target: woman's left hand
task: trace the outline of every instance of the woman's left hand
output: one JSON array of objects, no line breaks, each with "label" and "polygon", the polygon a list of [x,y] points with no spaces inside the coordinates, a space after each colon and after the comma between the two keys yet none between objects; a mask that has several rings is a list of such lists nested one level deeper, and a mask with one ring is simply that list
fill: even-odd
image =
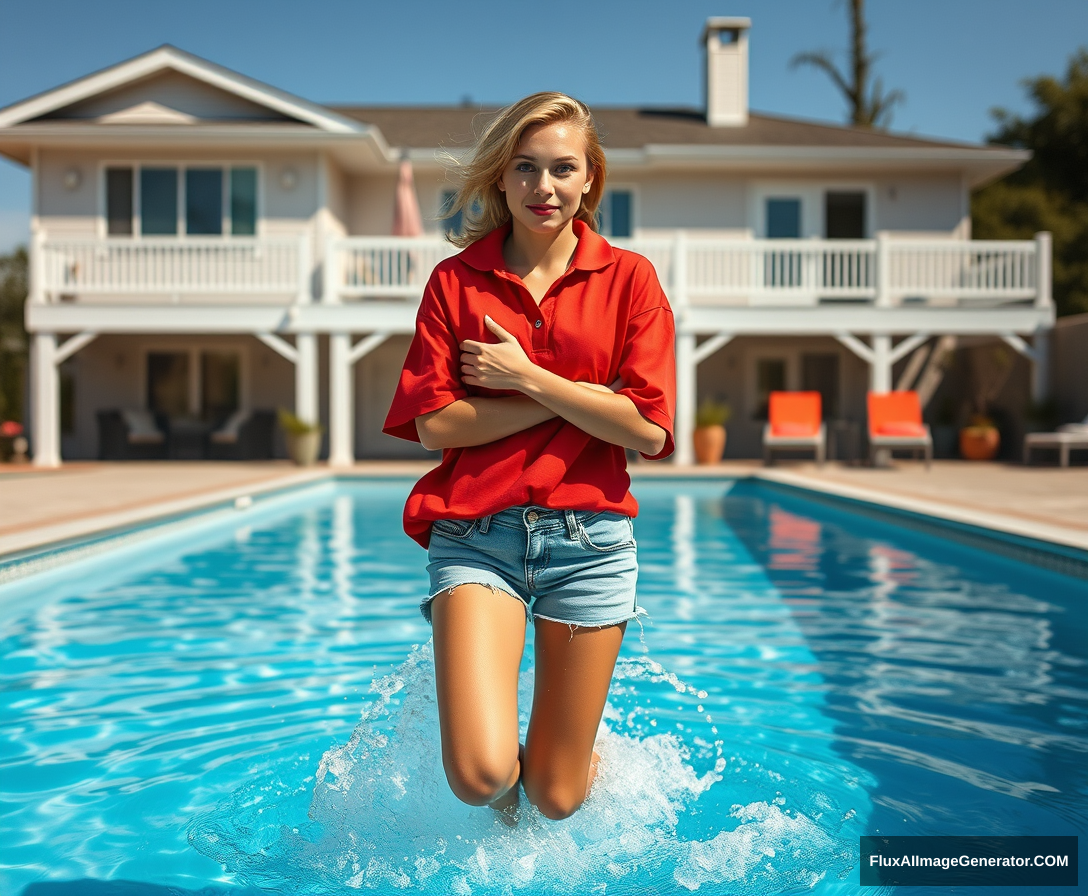
[{"label": "woman's left hand", "polygon": [[462,380],[467,384],[497,390],[512,390],[523,391],[523,386],[538,368],[529,359],[515,336],[506,331],[489,316],[484,316],[485,327],[498,338],[499,343],[484,343],[467,339],[460,344]]}]

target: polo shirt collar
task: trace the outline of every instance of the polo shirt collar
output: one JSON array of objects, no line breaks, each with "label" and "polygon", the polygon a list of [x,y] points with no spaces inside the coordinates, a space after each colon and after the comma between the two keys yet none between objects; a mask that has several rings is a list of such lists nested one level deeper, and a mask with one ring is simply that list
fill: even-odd
[{"label": "polo shirt collar", "polygon": [[[579,239],[571,264],[571,268],[590,271],[600,270],[615,262],[615,255],[610,244],[582,221],[577,220],[573,222],[574,233]],[[471,244],[460,253],[459,258],[469,266],[482,271],[506,271],[502,250],[505,239],[512,230],[512,222],[507,222]]]}]

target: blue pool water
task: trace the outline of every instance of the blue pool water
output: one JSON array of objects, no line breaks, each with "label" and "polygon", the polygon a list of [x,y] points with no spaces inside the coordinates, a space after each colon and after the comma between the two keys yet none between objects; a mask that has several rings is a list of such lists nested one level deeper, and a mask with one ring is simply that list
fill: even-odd
[{"label": "blue pool water", "polygon": [[[603,765],[587,806],[569,820],[551,823],[530,811],[514,831],[451,797],[441,775],[427,629],[416,607],[426,587],[423,552],[401,533],[398,516],[410,483],[324,485],[192,525],[0,587],[0,720],[0,894],[108,894],[96,881],[141,882],[133,893],[450,893],[856,893],[860,834],[1088,835],[1088,582],[798,496],[749,482],[639,482],[640,603],[651,613],[643,632],[629,628],[599,740]],[[521,672],[525,707],[532,678],[531,649]]]}]

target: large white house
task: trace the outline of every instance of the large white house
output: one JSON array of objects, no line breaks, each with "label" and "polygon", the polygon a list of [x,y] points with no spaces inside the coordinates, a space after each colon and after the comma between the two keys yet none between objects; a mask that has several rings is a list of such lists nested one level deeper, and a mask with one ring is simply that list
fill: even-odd
[{"label": "large white house", "polygon": [[[379,432],[413,326],[416,304],[432,265],[451,252],[439,213],[451,190],[440,154],[463,151],[482,119],[479,107],[330,107],[317,105],[166,45],[156,50],[0,110],[0,153],[33,171],[31,289],[25,315],[32,342],[30,435],[37,465],[98,455],[102,410],[145,409],[175,420],[179,433],[205,428],[240,410],[286,407],[327,425],[329,462],[348,465],[354,458],[424,456],[424,450]],[[971,241],[970,190],[1023,164],[1025,151],[938,141],[748,112],[748,19],[715,17],[706,23],[706,108],[596,108],[610,167],[601,225],[606,235],[651,257],[676,313],[678,367],[677,460],[688,462],[695,407],[700,396],[726,397],[732,407],[731,454],[758,455],[761,411],[772,388],[815,389],[824,395],[825,417],[862,421],[866,391],[911,387],[938,352],[930,350],[945,336],[999,337],[1035,362],[1034,394],[1045,395],[1046,332],[1053,324],[1048,235],[1026,242]],[[427,233],[421,237],[390,237],[398,170],[403,159],[410,160]]]}]

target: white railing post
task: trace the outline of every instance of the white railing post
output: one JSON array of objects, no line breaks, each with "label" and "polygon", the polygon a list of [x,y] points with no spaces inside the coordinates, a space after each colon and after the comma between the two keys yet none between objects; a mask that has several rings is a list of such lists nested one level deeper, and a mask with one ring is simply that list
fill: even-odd
[{"label": "white railing post", "polygon": [[45,258],[45,243],[43,234],[40,230],[36,230],[31,241],[29,264],[29,301],[35,304],[44,304],[46,300],[46,294],[49,287],[45,274],[46,269]]},{"label": "white railing post", "polygon": [[876,307],[891,307],[891,296],[890,243],[887,232],[881,231],[876,234]]},{"label": "white railing post", "polygon": [[689,306],[688,288],[689,284],[687,239],[684,230],[678,230],[673,244],[672,277],[672,294],[670,298],[674,311],[682,311]]},{"label": "white railing post", "polygon": [[1052,248],[1051,235],[1048,231],[1035,234],[1036,256],[1036,286],[1035,307],[1044,308],[1050,307],[1052,303]]},{"label": "white railing post", "polygon": [[311,247],[311,235],[308,230],[302,234],[299,240],[298,266],[299,270],[299,290],[297,300],[297,304],[310,304],[312,300],[313,262]]},{"label": "white railing post", "polygon": [[330,236],[326,238],[324,249],[322,302],[328,304],[339,304],[341,299],[339,289],[341,280],[340,251],[338,242],[334,237]]}]

